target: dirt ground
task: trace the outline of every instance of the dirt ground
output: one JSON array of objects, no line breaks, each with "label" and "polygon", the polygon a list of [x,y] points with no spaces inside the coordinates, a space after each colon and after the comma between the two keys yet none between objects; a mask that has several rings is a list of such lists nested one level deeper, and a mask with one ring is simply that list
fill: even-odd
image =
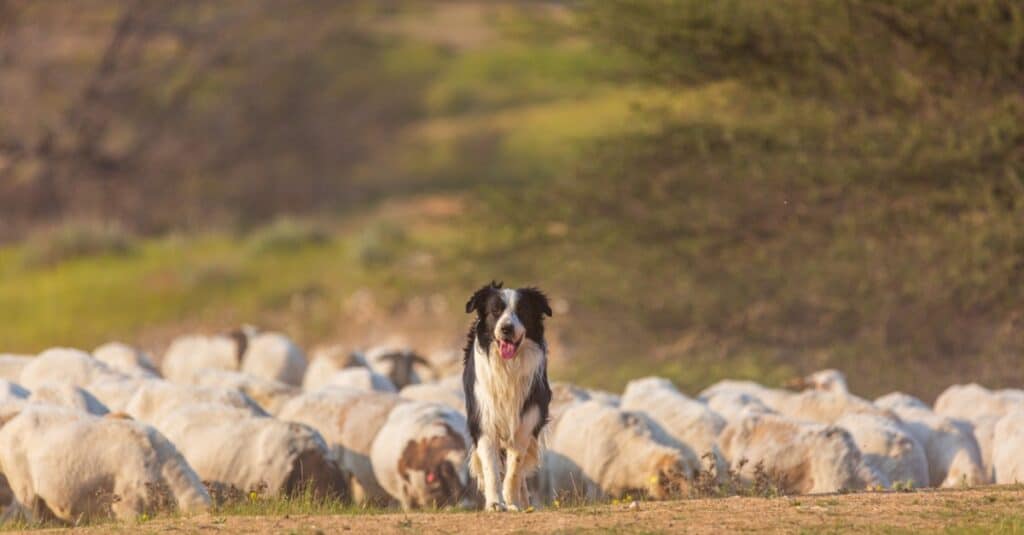
[{"label": "dirt ground", "polygon": [[141,532],[146,533],[452,533],[576,533],[599,532],[634,533],[685,532],[698,533],[773,532],[905,532],[1024,533],[1024,485],[963,490],[924,491],[771,498],[730,498],[641,503],[636,511],[620,504],[566,509],[550,509],[529,513],[494,513],[438,512],[340,515],[336,516],[224,516],[206,515],[189,518],[156,519],[140,524],[109,524],[72,530],[81,533]]}]

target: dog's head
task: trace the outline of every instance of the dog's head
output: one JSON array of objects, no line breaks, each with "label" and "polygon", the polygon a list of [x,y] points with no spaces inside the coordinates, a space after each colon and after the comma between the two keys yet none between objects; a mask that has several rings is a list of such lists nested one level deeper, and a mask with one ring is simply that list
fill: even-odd
[{"label": "dog's head", "polygon": [[493,282],[478,290],[472,295],[466,305],[466,312],[471,314],[475,311],[478,317],[475,328],[475,334],[481,346],[489,349],[493,343],[499,355],[506,360],[514,359],[525,339],[529,340],[544,348],[544,335],[543,316],[552,316],[552,311],[546,296],[536,288],[524,288],[514,289],[502,288],[502,283]]}]

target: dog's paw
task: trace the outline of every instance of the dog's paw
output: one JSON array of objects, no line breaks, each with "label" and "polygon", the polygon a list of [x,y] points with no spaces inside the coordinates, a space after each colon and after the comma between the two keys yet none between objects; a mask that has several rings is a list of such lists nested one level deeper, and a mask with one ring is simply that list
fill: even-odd
[{"label": "dog's paw", "polygon": [[517,505],[513,503],[507,505],[507,511],[514,512],[520,512],[522,509]]},{"label": "dog's paw", "polygon": [[501,502],[494,502],[486,505],[485,510],[492,512],[504,512],[508,510],[505,504]]}]

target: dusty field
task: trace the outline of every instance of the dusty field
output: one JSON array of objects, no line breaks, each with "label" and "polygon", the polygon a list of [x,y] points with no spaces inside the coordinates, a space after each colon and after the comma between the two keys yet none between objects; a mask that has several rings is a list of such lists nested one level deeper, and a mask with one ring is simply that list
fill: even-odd
[{"label": "dusty field", "polygon": [[[921,491],[909,493],[875,493],[785,498],[730,498],[641,504],[639,510],[630,510],[621,504],[515,514],[450,513],[380,514],[362,514],[331,516],[225,516],[207,515],[191,518],[158,519],[139,524],[110,524],[74,529],[80,533],[141,532],[148,533],[522,533],[569,533],[592,532],[641,533],[674,532],[712,533],[759,532],[883,532],[1024,533],[1024,486],[1016,486],[950,491]],[[31,533],[42,533],[59,530],[36,530]]]}]

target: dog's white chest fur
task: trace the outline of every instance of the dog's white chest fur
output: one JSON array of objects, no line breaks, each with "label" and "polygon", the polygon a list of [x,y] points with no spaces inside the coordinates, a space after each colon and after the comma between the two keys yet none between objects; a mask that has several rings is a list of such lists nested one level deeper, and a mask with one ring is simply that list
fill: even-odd
[{"label": "dog's white chest fur", "polygon": [[510,446],[520,425],[521,412],[525,401],[545,364],[546,354],[539,345],[528,339],[523,342],[516,357],[511,360],[504,360],[492,348],[490,356],[480,345],[478,341],[474,343],[474,361],[476,381],[474,389],[482,433],[495,439],[499,447],[505,448]]}]

